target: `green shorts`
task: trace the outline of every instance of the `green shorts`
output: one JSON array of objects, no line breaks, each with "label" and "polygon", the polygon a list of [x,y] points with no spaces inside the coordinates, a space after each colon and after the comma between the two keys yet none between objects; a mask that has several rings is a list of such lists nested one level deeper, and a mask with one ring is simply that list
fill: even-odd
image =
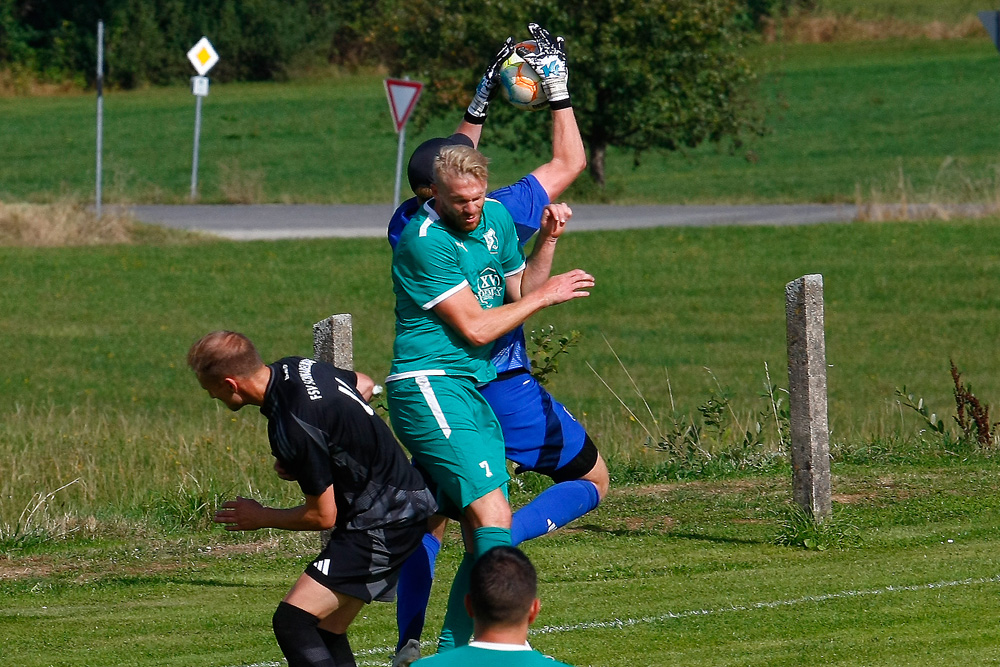
[{"label": "green shorts", "polygon": [[397,436],[413,457],[415,462],[431,477],[441,514],[454,518],[472,502],[505,485],[508,480],[501,427],[492,410],[470,379],[436,375],[420,375],[387,382],[387,394],[392,426]]}]

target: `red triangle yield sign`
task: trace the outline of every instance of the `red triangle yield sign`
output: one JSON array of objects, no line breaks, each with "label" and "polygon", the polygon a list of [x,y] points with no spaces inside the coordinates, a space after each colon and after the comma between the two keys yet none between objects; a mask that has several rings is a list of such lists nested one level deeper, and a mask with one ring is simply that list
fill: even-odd
[{"label": "red triangle yield sign", "polygon": [[398,134],[405,125],[419,98],[423,86],[422,82],[394,79],[385,79],[384,83],[389,103],[391,114]]}]

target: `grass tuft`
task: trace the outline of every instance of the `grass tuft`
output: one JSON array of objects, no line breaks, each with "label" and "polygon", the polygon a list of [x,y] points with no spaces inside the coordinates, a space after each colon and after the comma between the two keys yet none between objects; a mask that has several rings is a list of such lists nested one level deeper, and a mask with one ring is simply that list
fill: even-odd
[{"label": "grass tuft", "polygon": [[[654,411],[639,385],[608,340],[603,338],[616,363],[627,378],[629,389],[642,405],[633,409],[617,390],[587,362],[589,368],[624,410],[627,420],[622,426],[636,426],[642,433],[636,433],[630,428],[619,429],[633,432],[623,436],[612,436],[613,441],[639,443],[648,456],[634,456],[624,452],[625,464],[617,468],[618,482],[644,483],[668,479],[672,480],[714,478],[751,473],[769,473],[784,469],[787,464],[789,437],[789,412],[783,395],[788,391],[772,384],[769,369],[765,362],[764,392],[758,395],[764,404],[757,410],[738,411],[734,408],[732,391],[721,384],[711,369],[704,369],[713,382],[706,399],[697,406],[697,415],[678,411],[673,399],[673,390],[667,377],[670,413],[665,416]],[[635,451],[634,443],[628,450]]]},{"label": "grass tuft", "polygon": [[58,493],[82,481],[78,478],[48,493],[36,492],[14,523],[0,523],[0,553],[8,553],[33,547],[54,539],[59,539],[76,530],[66,516],[61,519],[53,517],[50,510],[51,502]]},{"label": "grass tuft", "polygon": [[779,531],[774,543],[783,546],[799,547],[807,550],[824,551],[831,548],[841,549],[862,546],[861,534],[858,528],[837,517],[831,517],[818,522],[797,505],[790,505],[779,514],[778,523]]},{"label": "grass tuft", "polygon": [[192,474],[187,473],[176,487],[165,492],[156,492],[145,508],[148,519],[154,521],[168,533],[209,530],[213,525],[213,515],[225,500],[233,499],[234,494],[231,487],[221,490],[217,481],[210,480],[204,484]]}]

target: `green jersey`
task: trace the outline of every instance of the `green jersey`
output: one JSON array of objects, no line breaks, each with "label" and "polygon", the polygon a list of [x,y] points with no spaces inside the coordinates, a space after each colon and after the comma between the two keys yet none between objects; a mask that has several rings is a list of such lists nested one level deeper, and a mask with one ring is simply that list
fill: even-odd
[{"label": "green jersey", "polygon": [[469,645],[455,648],[417,661],[414,667],[461,667],[471,665],[483,667],[570,667],[565,663],[559,662],[538,652],[525,645],[499,644],[473,641]]},{"label": "green jersey", "polygon": [[497,201],[488,199],[484,205],[480,223],[473,232],[465,233],[453,229],[440,219],[433,207],[433,199],[426,203],[404,229],[394,252],[392,267],[393,287],[396,299],[396,332],[392,367],[387,381],[420,375],[449,375],[470,377],[480,384],[495,379],[496,371],[490,360],[492,345],[473,346],[432,311],[435,306],[462,290],[471,288],[483,309],[490,309],[503,304],[507,278],[524,270],[525,262],[512,219],[506,209]]}]

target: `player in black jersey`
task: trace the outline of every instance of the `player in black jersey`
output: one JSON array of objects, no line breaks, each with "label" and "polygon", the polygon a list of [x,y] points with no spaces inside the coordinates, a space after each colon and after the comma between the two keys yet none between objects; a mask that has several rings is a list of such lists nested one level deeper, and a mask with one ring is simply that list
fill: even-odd
[{"label": "player in black jersey", "polygon": [[297,481],[306,499],[302,505],[288,509],[270,508],[245,497],[225,502],[214,520],[235,531],[271,528],[294,530],[333,529],[329,543],[295,583],[274,614],[272,627],[290,667],[356,665],[345,631],[364,604],[373,600],[392,601],[401,564],[421,543],[427,520],[437,507],[421,476],[410,464],[385,422],[366,404],[374,384],[368,376],[299,357],[287,357],[265,366],[252,342],[240,333],[219,330],[203,337],[190,348],[187,362],[208,394],[235,411],[254,404],[268,420],[268,435],[277,473],[283,478]]}]

